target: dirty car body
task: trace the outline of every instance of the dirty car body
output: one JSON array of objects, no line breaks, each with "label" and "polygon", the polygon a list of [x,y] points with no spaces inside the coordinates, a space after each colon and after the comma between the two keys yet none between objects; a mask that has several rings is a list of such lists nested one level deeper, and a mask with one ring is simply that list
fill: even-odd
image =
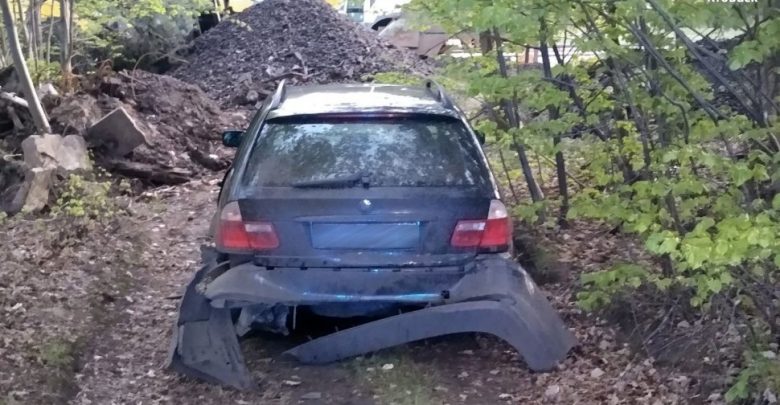
[{"label": "dirty car body", "polygon": [[286,352],[305,363],[326,363],[421,339],[462,332],[486,332],[511,343],[532,370],[551,370],[575,344],[574,338],[528,275],[511,258],[511,223],[480,144],[480,137],[471,129],[463,115],[436,83],[430,82],[423,87],[380,85],[335,85],[286,88],[283,82],[258,113],[246,131],[226,134],[225,144],[239,146],[235,160],[224,181],[212,227],[216,248],[204,248],[203,265],[186,288],[174,332],[168,364],[178,372],[244,389],[254,386],[240,351],[239,338],[255,328],[285,334],[295,326],[295,314],[301,307],[327,317],[371,316],[379,319],[312,340]]}]

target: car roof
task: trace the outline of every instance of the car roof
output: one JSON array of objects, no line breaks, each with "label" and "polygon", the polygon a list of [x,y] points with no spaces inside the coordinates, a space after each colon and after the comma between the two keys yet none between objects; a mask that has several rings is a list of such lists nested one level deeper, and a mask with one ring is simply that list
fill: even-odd
[{"label": "car roof", "polygon": [[291,86],[286,88],[284,98],[280,105],[269,113],[268,119],[301,115],[310,115],[352,113],[389,113],[431,114],[459,118],[458,111],[437,99],[431,91],[424,87],[400,85],[378,84],[330,84],[325,85]]}]

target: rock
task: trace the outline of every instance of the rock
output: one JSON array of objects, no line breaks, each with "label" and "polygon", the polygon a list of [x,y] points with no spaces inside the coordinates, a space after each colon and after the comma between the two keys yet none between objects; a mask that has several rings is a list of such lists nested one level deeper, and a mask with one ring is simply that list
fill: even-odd
[{"label": "rock", "polygon": [[245,100],[246,104],[255,104],[259,101],[260,97],[260,95],[258,91],[254,90],[249,90],[245,96]]},{"label": "rock", "polygon": [[597,379],[603,376],[605,373],[603,370],[597,367],[592,370],[590,374],[590,377],[594,379]]},{"label": "rock", "polygon": [[47,206],[49,201],[49,190],[51,186],[53,169],[48,169],[38,167],[30,169],[27,174],[24,183],[17,193],[13,203],[14,211],[26,213],[39,211]]},{"label": "rock", "polygon": [[45,107],[50,108],[55,105],[56,105],[60,98],[60,94],[59,93],[52,83],[45,83],[40,85],[36,91],[37,94],[42,103]]},{"label": "rock", "polygon": [[682,329],[686,329],[691,327],[690,323],[684,320],[683,320],[677,324],[677,327]]},{"label": "rock", "polygon": [[544,394],[545,398],[549,399],[553,399],[557,397],[560,393],[561,392],[561,388],[559,385],[555,384],[550,386],[546,389]]},{"label": "rock", "polygon": [[75,135],[62,136],[50,134],[44,135],[33,135],[29,137],[22,142],[22,148],[25,162],[29,168],[36,168],[53,169],[60,173],[66,174],[74,171],[83,170],[91,170],[92,167],[87,150],[85,141],[81,136]]},{"label": "rock", "polygon": [[282,383],[287,386],[291,386],[293,387],[301,385],[302,382],[298,380],[284,380]]},{"label": "rock", "polygon": [[238,83],[245,84],[251,84],[252,82],[252,76],[251,72],[247,72],[239,75],[236,80]]},{"label": "rock", "polygon": [[303,394],[300,399],[307,400],[314,400],[321,399],[322,397],[322,393],[320,392],[308,392],[310,393]]},{"label": "rock", "polygon": [[775,352],[771,351],[765,351],[761,352],[762,357],[763,357],[767,359],[773,360],[777,358],[777,354]]},{"label": "rock", "polygon": [[138,146],[149,143],[146,134],[142,131],[124,108],[120,107],[106,115],[93,125],[87,131],[87,139],[91,146],[97,147],[113,156],[125,156],[129,154]]},{"label": "rock", "polygon": [[123,85],[123,81],[118,77],[104,77],[100,84],[100,89],[102,93],[109,95],[113,97],[124,98],[128,95]]},{"label": "rock", "polygon": [[88,128],[100,119],[102,113],[97,101],[92,95],[82,94],[65,98],[58,106],[51,111],[50,115],[52,127],[56,133],[73,133],[84,134]]},{"label": "rock", "polygon": [[389,363],[385,364],[380,368],[384,371],[388,371],[394,369],[394,365],[392,363]]},{"label": "rock", "polygon": [[770,388],[766,388],[763,393],[762,396],[764,400],[767,404],[777,404],[777,395]]},{"label": "rock", "polygon": [[15,206],[15,200],[18,192],[24,185],[27,169],[23,163],[15,160],[0,159],[0,212],[4,212],[8,214],[16,214],[21,208],[21,206]]}]

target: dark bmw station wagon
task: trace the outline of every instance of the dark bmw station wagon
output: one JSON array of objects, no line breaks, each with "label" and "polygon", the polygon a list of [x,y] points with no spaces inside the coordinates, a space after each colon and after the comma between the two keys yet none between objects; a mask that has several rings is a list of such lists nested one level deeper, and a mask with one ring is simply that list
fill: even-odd
[{"label": "dark bmw station wagon", "polygon": [[232,167],[225,176],[212,226],[215,248],[204,248],[204,265],[190,281],[183,296],[170,351],[169,365],[180,372],[247,390],[255,386],[242,358],[238,337],[257,329],[285,334],[300,327],[299,311],[326,317],[375,319],[310,341],[285,352],[304,362],[321,364],[425,338],[463,332],[492,333],[513,345],[533,370],[552,370],[576,341],[528,275],[510,258],[512,226],[481,148],[481,139],[470,127],[460,111],[435,82],[418,87],[367,84],[289,87],[282,84],[256,115],[247,131],[226,132],[223,137],[225,145],[239,147]]},{"label": "dark bmw station wagon", "polygon": [[[259,114],[243,136],[233,168],[227,176],[220,200],[220,220],[215,223],[218,249],[225,254],[265,256],[270,262],[283,257],[332,263],[358,261],[365,266],[398,266],[416,255],[425,255],[428,261],[444,262],[463,254],[506,252],[510,245],[510,230],[508,216],[499,196],[477,136],[457,109],[438,86],[432,83],[421,88],[387,85],[336,85],[287,88]],[[227,144],[238,141],[237,134],[228,134]]]}]

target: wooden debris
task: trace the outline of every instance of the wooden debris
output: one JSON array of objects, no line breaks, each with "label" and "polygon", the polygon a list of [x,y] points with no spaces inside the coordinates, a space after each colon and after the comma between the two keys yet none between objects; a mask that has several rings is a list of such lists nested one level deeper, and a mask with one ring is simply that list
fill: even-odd
[{"label": "wooden debris", "polygon": [[25,129],[25,127],[15,110],[12,106],[8,106],[7,105],[6,110],[13,123],[14,127],[16,130],[20,131]]},{"label": "wooden debris", "polygon": [[4,92],[0,92],[0,98],[18,106],[25,108],[29,108],[29,105],[27,101],[20,97],[19,97],[12,93]]},{"label": "wooden debris", "polygon": [[193,172],[180,168],[165,168],[158,165],[149,164],[124,160],[109,160],[101,162],[102,166],[115,173],[125,176],[140,179],[151,184],[158,185],[173,185],[186,183],[191,180],[193,176]]}]

